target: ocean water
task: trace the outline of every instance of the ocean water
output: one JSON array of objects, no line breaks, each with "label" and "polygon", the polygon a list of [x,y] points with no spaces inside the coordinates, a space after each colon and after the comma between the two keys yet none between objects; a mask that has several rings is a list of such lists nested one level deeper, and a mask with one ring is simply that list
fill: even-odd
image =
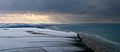
[{"label": "ocean water", "polygon": [[120,24],[68,24],[66,25],[57,25],[57,26],[59,29],[68,30],[76,32],[81,32],[93,35],[98,35],[102,37],[111,41],[113,41],[119,43],[120,43]]}]

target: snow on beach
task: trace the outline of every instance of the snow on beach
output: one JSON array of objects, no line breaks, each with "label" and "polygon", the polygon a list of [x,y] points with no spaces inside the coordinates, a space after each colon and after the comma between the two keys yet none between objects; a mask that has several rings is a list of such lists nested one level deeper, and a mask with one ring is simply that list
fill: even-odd
[{"label": "snow on beach", "polygon": [[53,30],[47,29],[30,28],[0,28],[0,52],[19,52],[17,51],[22,52],[30,52],[30,50],[35,52],[35,51],[38,52],[46,52],[44,51],[53,52],[57,52],[55,51],[60,52],[71,52],[69,51],[73,52],[78,51],[83,51],[84,49],[79,47],[79,48],[73,45],[70,45],[74,43],[73,38],[69,38],[72,37],[73,37],[77,34],[73,32],[65,32]]}]

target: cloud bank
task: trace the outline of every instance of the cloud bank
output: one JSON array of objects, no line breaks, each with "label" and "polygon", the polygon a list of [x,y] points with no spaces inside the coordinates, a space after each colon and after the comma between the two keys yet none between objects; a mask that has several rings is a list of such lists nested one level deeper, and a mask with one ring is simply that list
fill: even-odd
[{"label": "cloud bank", "polygon": [[[0,0],[0,12],[4,12],[2,11],[8,12],[12,12],[27,11],[32,12],[45,13],[43,14],[48,13],[53,13],[50,15],[60,14],[55,16],[50,16],[55,18],[52,19],[50,20],[68,23],[70,22],[71,23],[82,23],[86,22],[85,23],[89,22],[94,23],[92,22],[103,23],[120,23],[120,4],[119,6],[120,0]],[[63,15],[62,16],[61,14],[65,14]],[[70,15],[67,15],[68,14]],[[59,20],[60,19],[62,20]]]}]

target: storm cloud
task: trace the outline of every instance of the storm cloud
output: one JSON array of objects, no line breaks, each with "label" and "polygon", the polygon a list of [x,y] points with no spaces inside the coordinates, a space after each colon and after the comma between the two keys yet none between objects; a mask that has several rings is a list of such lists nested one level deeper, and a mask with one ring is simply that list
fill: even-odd
[{"label": "storm cloud", "polygon": [[[43,13],[41,12],[45,13],[66,14],[70,14],[70,16],[64,16],[61,15],[61,17],[64,17],[64,19],[68,19],[66,20],[70,21],[78,23],[82,21],[83,22],[90,22],[88,21],[93,22],[115,22],[119,23],[120,21],[120,4],[119,6],[120,0],[0,0],[0,11],[13,12],[23,11],[38,12]],[[60,16],[59,16],[58,16],[55,18],[60,17]],[[61,21],[62,23],[62,20]]]},{"label": "storm cloud", "polygon": [[1,3],[2,7],[0,7],[1,9],[7,11],[7,10],[10,11],[31,11],[46,12],[53,12],[62,13],[66,13],[79,14],[88,12],[88,11],[93,9],[95,7],[93,3],[94,0],[93,1],[85,0],[35,0],[37,1],[33,0],[1,0],[0,4],[1,2],[2,4]]}]

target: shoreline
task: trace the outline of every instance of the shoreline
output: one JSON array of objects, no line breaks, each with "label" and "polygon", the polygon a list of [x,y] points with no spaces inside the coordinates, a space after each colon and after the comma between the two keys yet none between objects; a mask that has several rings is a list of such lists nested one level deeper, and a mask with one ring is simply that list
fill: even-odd
[{"label": "shoreline", "polygon": [[85,34],[81,33],[79,33],[81,40],[82,38],[82,43],[94,50],[96,52],[120,52],[119,48],[120,50],[120,44],[115,43],[107,40],[103,38],[97,37],[99,36]]}]

